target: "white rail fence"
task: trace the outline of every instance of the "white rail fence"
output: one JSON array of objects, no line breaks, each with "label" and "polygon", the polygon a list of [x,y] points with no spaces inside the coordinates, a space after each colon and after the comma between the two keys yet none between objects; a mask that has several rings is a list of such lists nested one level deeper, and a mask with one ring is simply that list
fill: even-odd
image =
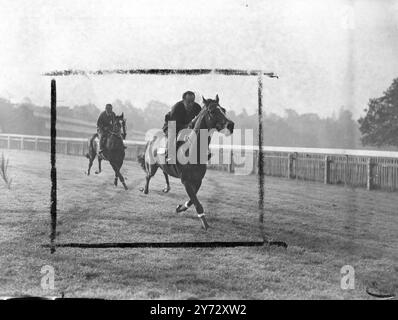
[{"label": "white rail fence", "polygon": [[[392,191],[398,191],[398,152],[392,152],[369,150],[355,150],[333,149],[271,147],[263,146],[264,170],[265,175],[320,182],[327,184],[341,184],[354,187],[364,187],[368,189],[380,189]],[[258,173],[258,147],[251,146],[211,145],[210,148],[213,155],[209,167],[213,169],[222,170],[238,174],[253,174]],[[37,136],[10,134],[0,134],[0,148],[43,151],[48,152],[50,148],[50,136]],[[88,151],[88,139],[57,137],[57,153],[84,156]],[[126,140],[126,160],[136,160],[138,154],[144,151],[145,141],[136,141]]]}]

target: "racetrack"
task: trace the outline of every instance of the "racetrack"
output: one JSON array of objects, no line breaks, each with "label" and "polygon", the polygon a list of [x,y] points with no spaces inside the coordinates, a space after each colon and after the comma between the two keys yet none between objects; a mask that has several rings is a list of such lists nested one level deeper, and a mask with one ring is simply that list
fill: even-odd
[{"label": "racetrack", "polygon": [[[64,292],[66,297],[142,298],[244,298],[264,299],[277,298],[368,298],[364,288],[375,283],[385,291],[398,293],[398,197],[396,193],[381,192],[266,177],[264,228],[267,236],[286,241],[289,245],[288,249],[260,247],[246,248],[160,249],[90,249],[60,248],[52,255],[41,245],[49,242],[50,220],[50,158],[48,153],[10,150],[2,150],[10,159],[10,174],[13,179],[11,190],[0,184],[0,296],[12,296],[25,294],[40,295],[59,295]],[[137,191],[144,184],[144,173],[136,163],[125,162],[122,172],[127,179],[128,191],[113,185],[113,172],[108,164],[103,164],[103,174],[86,176],[87,158],[57,155],[58,188],[58,242],[208,241],[232,241],[259,240],[257,176],[239,176],[217,171],[208,171],[199,194],[211,227],[206,233],[202,229],[193,207],[183,214],[175,214],[175,206],[186,201],[187,197],[179,181],[172,178],[170,194],[162,194],[164,179],[160,171],[151,182],[149,196]],[[341,267],[348,264],[354,266],[356,275],[355,290],[340,289]],[[55,291],[42,290],[40,268],[48,264],[55,268]]]}]

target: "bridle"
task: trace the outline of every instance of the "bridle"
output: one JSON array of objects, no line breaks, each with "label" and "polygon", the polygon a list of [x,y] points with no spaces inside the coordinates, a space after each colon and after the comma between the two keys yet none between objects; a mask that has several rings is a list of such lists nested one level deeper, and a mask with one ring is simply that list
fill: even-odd
[{"label": "bridle", "polygon": [[[115,124],[114,122],[112,130],[110,130],[110,134],[120,137],[122,137],[122,139],[125,139],[126,135],[126,123],[125,125],[126,120],[122,118],[122,119],[115,118]],[[120,122],[121,120],[122,124],[120,126]]]},{"label": "bridle", "polygon": [[[199,114],[192,120],[188,126],[188,128],[194,129],[196,133],[198,132],[199,128],[196,128],[197,124],[200,123],[199,118],[201,117],[203,118],[207,116],[209,121],[211,121],[213,118],[214,117],[209,110],[209,106],[204,106]],[[222,107],[217,103],[216,104],[216,108],[219,108],[223,115],[225,116],[225,112],[224,112]],[[210,129],[209,127],[208,129]]]}]

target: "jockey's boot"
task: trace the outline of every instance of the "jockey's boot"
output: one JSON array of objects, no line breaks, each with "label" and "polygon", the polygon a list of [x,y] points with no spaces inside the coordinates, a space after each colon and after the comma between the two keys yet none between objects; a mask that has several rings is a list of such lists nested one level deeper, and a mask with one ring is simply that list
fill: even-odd
[{"label": "jockey's boot", "polygon": [[106,137],[103,135],[101,135],[99,146],[99,152],[98,150],[99,157],[100,155],[103,159],[107,160],[107,159],[104,154],[104,149],[105,141]]},{"label": "jockey's boot", "polygon": [[107,159],[104,154],[104,150],[99,150],[98,154],[102,159],[107,160]]},{"label": "jockey's boot", "polygon": [[168,155],[168,150],[166,147],[165,156],[165,161],[167,165],[168,163],[171,159]]}]

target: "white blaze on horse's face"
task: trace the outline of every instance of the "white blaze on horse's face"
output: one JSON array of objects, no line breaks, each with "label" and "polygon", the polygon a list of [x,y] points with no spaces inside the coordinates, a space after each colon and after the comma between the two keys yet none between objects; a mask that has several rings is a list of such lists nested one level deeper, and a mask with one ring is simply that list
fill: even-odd
[{"label": "white blaze on horse's face", "polygon": [[220,131],[220,132],[226,136],[230,136],[232,134],[234,126],[234,123],[230,120],[227,118],[225,109],[219,105],[217,106],[220,112],[225,119],[225,121],[223,127]]}]

